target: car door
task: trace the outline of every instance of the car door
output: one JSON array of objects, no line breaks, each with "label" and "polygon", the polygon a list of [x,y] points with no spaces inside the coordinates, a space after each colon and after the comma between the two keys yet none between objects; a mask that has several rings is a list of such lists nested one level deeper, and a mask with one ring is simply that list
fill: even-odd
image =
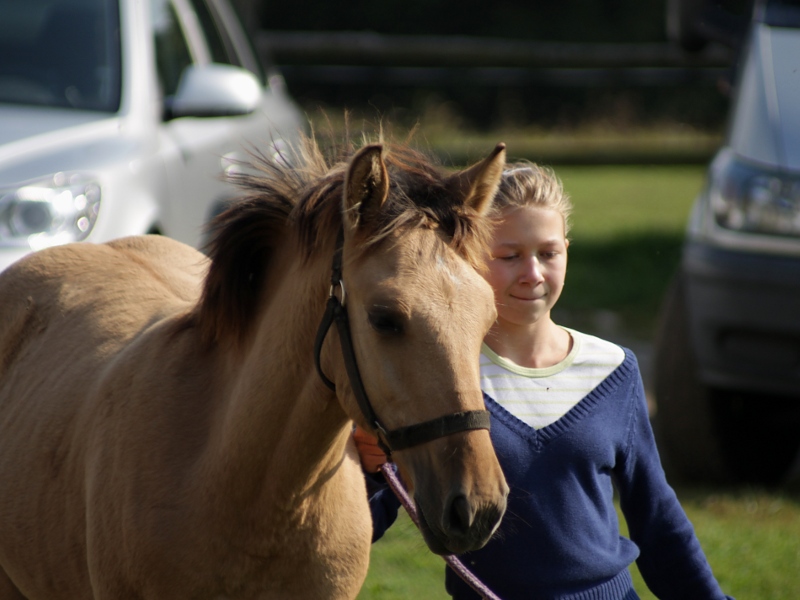
[{"label": "car door", "polygon": [[[163,125],[164,132],[179,150],[172,163],[167,167],[173,193],[163,212],[165,234],[196,246],[200,246],[204,239],[203,230],[208,220],[237,195],[237,190],[221,179],[226,169],[235,168],[237,161],[248,159],[248,149],[257,148],[269,154],[271,146],[284,137],[296,135],[300,126],[299,114],[288,97],[277,98],[264,83],[263,73],[255,72],[262,83],[262,102],[258,109],[247,115],[230,116],[165,118]],[[211,4],[204,0],[152,0],[155,9],[159,11],[159,25],[154,32],[157,69],[165,99],[175,94],[185,69],[190,65],[225,64],[255,70],[257,63],[253,56],[247,65],[237,49],[245,42],[232,37],[245,35],[241,30],[230,30],[230,22],[222,20],[218,2]]]}]

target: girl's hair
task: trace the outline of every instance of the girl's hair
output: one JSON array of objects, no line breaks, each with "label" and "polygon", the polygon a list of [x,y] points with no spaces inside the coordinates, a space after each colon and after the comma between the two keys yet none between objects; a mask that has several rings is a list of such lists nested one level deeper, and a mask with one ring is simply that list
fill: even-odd
[{"label": "girl's hair", "polygon": [[528,161],[520,161],[507,164],[504,170],[498,192],[494,201],[495,208],[501,210],[506,208],[530,206],[555,210],[561,214],[564,220],[565,236],[569,232],[571,224],[570,219],[572,208],[570,197],[565,193],[561,182],[552,169],[540,166]]}]

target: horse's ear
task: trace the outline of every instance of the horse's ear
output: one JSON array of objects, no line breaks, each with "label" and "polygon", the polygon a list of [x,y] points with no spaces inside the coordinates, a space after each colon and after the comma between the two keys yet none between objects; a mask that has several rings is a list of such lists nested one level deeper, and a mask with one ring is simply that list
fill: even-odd
[{"label": "horse's ear", "polygon": [[505,163],[505,143],[499,143],[488,157],[482,161],[470,167],[451,176],[448,180],[447,185],[451,192],[467,206],[472,208],[482,215],[488,212],[498,188]]},{"label": "horse's ear", "polygon": [[369,213],[379,210],[388,196],[389,186],[389,176],[383,158],[383,148],[380,144],[366,146],[357,152],[352,159],[346,173],[343,197],[343,212],[345,224],[350,228],[357,228],[365,218],[369,220]]}]

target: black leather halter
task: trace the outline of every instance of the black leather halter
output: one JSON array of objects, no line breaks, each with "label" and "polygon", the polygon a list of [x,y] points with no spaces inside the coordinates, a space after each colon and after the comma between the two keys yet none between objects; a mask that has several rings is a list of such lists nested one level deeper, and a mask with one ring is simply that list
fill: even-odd
[{"label": "black leather halter", "polygon": [[[331,283],[328,302],[315,339],[315,361],[317,370],[322,380],[331,390],[335,391],[335,385],[322,371],[320,359],[322,345],[332,322],[336,323],[345,365],[353,392],[363,415],[377,435],[379,445],[389,457],[392,451],[401,450],[428,442],[457,432],[490,428],[490,419],[488,410],[477,410],[454,413],[421,423],[387,431],[376,414],[364,388],[355,356],[346,307],[346,298],[342,278],[343,233],[340,231],[332,266]],[[336,295],[337,287],[341,292],[341,302]]]}]

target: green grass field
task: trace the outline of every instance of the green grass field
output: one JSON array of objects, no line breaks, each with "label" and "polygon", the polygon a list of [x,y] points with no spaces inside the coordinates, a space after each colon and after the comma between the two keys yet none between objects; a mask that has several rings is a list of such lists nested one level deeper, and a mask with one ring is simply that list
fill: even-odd
[{"label": "green grass field", "polygon": [[[740,600],[796,600],[800,588],[800,497],[754,489],[724,490],[678,488],[678,495],[695,529],[716,576],[726,593]],[[445,600],[449,598],[444,589],[444,561],[428,551],[410,519],[404,514],[384,537],[373,546],[369,573],[359,600]],[[637,591],[643,600],[654,600],[634,565],[631,569]]]},{"label": "green grass field", "polygon": [[678,264],[686,221],[695,197],[702,188],[705,170],[700,166],[615,166],[611,167],[562,167],[556,169],[575,205],[566,286],[558,306],[560,313],[567,312],[578,319],[577,328],[586,327],[580,321],[585,315],[601,310],[614,312],[633,335],[645,339],[651,337],[663,294]]},{"label": "green grass field", "polygon": [[[630,334],[649,340],[653,329],[661,297],[677,265],[685,223],[694,198],[703,185],[704,167],[696,166],[614,167],[561,167],[556,169],[575,204],[574,222],[566,288],[560,304],[562,312],[578,327],[588,314],[604,309],[617,315]],[[756,489],[714,489],[678,488],[678,494],[718,578],[726,592],[740,600],[795,600],[800,592],[800,496]],[[443,584],[444,562],[429,552],[408,517],[403,517],[373,548],[370,572],[359,599],[366,600],[447,599]],[[634,567],[633,572],[636,588],[643,599],[653,599]]]}]

